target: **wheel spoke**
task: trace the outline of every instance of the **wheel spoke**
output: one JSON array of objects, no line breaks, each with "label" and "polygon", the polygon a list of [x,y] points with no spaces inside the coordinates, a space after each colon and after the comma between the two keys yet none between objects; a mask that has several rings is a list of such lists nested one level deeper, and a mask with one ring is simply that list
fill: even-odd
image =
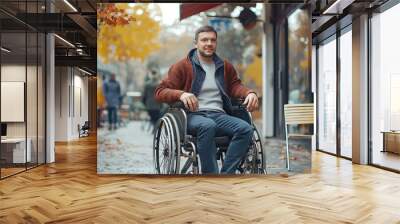
[{"label": "wheel spoke", "polygon": [[256,174],[264,174],[264,167],[263,163],[264,161],[263,156],[262,143],[258,132],[256,128],[254,126],[254,130],[252,138],[252,142],[249,147],[246,157],[240,165],[240,169],[241,173],[249,174],[253,173]]}]

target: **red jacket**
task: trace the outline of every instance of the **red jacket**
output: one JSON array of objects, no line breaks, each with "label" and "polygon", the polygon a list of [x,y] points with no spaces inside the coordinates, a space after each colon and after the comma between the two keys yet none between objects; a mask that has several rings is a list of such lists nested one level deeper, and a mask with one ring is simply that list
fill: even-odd
[{"label": "red jacket", "polygon": [[[160,102],[171,103],[178,101],[183,92],[192,92],[192,85],[194,77],[194,71],[192,62],[189,55],[170,67],[167,75],[161,82],[155,90],[155,99]],[[224,62],[224,89],[228,96],[232,98],[242,98],[247,96],[251,92],[255,93],[256,92],[243,86],[232,64],[231,64],[225,60]]]}]

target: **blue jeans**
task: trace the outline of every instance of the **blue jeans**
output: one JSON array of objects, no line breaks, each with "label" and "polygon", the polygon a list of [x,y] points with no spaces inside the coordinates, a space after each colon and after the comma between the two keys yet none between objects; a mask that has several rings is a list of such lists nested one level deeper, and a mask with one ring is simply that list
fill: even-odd
[{"label": "blue jeans", "polygon": [[107,107],[108,111],[108,117],[110,128],[111,126],[112,125],[116,125],[117,121],[117,107],[111,106],[109,106]]},{"label": "blue jeans", "polygon": [[212,111],[203,111],[199,112],[188,113],[188,133],[197,137],[197,151],[200,157],[201,167],[201,171],[205,174],[209,173],[218,175],[219,171],[216,156],[217,149],[215,144],[214,137],[219,136],[227,136],[231,137],[231,141],[228,147],[227,151],[221,171],[221,174],[234,174],[241,160],[246,154],[250,145],[253,132],[252,126],[242,119],[234,117],[222,112]]}]

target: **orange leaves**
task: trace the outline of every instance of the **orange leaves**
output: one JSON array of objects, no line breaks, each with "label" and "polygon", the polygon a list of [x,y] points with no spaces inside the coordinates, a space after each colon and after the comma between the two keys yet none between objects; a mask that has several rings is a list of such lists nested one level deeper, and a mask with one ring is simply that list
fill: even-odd
[{"label": "orange leaves", "polygon": [[119,3],[115,4],[100,4],[98,15],[102,15],[98,20],[98,35],[97,42],[99,58],[105,63],[111,61],[124,61],[134,59],[144,60],[153,52],[159,49],[159,43],[158,36],[160,32],[160,24],[152,18],[157,16],[157,11],[148,4],[125,4]]},{"label": "orange leaves", "polygon": [[113,26],[121,25],[125,25],[129,24],[130,21],[134,21],[135,19],[133,16],[128,14],[123,8],[119,8],[114,4],[98,4],[100,5],[97,12],[97,16],[98,24],[100,25],[105,24]]}]

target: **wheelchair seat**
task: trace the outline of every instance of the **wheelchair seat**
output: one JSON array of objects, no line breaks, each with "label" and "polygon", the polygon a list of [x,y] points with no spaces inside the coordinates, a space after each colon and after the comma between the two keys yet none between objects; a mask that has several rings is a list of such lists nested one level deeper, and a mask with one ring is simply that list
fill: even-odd
[{"label": "wheelchair seat", "polygon": [[[232,139],[228,136],[218,136],[214,138],[215,142],[217,148],[224,149],[228,147],[231,140]],[[190,140],[194,142],[196,145],[197,141],[197,137],[195,136],[189,135]]]}]

